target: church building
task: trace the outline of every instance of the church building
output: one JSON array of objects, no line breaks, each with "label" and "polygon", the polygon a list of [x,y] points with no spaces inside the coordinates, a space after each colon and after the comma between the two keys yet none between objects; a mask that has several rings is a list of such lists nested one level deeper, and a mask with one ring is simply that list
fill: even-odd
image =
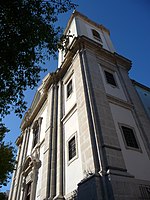
[{"label": "church building", "polygon": [[114,200],[150,200],[150,119],[147,114],[138,94],[128,73],[131,68],[131,61],[116,52],[112,43],[109,30],[105,27],[94,22],[79,12],[75,11],[70,18],[64,33],[65,36],[63,42],[64,48],[59,50],[58,67],[54,73],[47,74],[36,93],[31,106],[28,110],[23,119],[21,125],[21,133],[16,142],[18,146],[17,165],[13,175],[10,193],[9,200]]}]

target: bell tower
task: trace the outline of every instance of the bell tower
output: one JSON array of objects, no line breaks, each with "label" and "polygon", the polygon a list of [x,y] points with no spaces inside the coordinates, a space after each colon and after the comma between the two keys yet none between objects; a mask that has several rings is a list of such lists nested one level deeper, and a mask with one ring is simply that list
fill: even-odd
[{"label": "bell tower", "polygon": [[59,51],[58,68],[59,68],[65,57],[67,50],[69,50],[69,47],[75,38],[83,36],[101,45],[102,45],[103,48],[113,53],[115,50],[112,42],[110,38],[110,34],[109,30],[102,25],[100,25],[87,18],[87,17],[80,13],[76,11],[74,11],[68,23],[64,33],[63,42],[63,49]]}]

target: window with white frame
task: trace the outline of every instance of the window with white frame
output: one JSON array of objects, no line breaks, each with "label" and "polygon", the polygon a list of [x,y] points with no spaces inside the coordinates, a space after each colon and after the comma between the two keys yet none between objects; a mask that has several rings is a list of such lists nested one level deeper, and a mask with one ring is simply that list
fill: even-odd
[{"label": "window with white frame", "polygon": [[123,125],[121,125],[121,129],[122,133],[126,148],[130,148],[132,149],[139,150],[140,148],[136,135],[133,128]]},{"label": "window with white frame", "polygon": [[73,159],[76,155],[77,154],[76,149],[76,141],[75,134],[68,142],[68,159],[69,161]]},{"label": "window with white frame", "polygon": [[66,93],[67,98],[70,97],[71,93],[72,95],[73,90],[73,86],[72,79],[67,83],[66,90],[67,95]]},{"label": "window with white frame", "polygon": [[116,81],[114,75],[114,74],[115,73],[111,72],[104,70],[105,75],[107,82],[108,83],[116,87],[117,86]]}]

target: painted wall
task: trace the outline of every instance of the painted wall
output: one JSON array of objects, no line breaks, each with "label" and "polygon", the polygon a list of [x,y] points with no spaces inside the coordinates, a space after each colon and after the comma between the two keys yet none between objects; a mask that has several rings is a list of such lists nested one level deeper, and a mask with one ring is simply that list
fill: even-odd
[{"label": "painted wall", "polygon": [[[84,20],[78,17],[76,17],[77,25],[78,26],[77,29],[78,33],[77,34],[81,36],[83,35],[103,45],[103,48],[109,51],[114,52],[115,50],[111,41],[109,34],[105,31],[101,29],[96,26],[95,26],[91,23]],[[99,41],[94,38],[92,33],[92,29],[96,30],[100,35],[102,40],[102,42]]]},{"label": "painted wall", "polygon": [[[105,66],[101,66],[99,63],[99,67],[102,78],[104,85],[106,93],[110,94],[111,95],[116,97],[125,101],[127,101],[127,100],[122,87],[120,83],[120,81],[118,77],[117,71],[114,71],[114,69],[112,70],[108,70],[110,69],[103,67]],[[109,71],[107,72],[113,73],[117,86],[114,86],[110,84],[108,84],[105,76],[104,70]]]},{"label": "painted wall", "polygon": [[[75,87],[75,83],[73,71],[72,67],[70,67],[67,72],[65,76],[64,77],[63,81],[64,101],[64,115],[66,115],[71,109],[75,104],[76,102],[76,96]],[[70,80],[72,80],[72,90],[73,90],[69,97],[67,99],[67,86]]]},{"label": "painted wall", "polygon": [[[64,139],[65,151],[65,194],[67,194],[71,192],[76,189],[77,189],[77,184],[83,179],[82,168],[81,156],[80,149],[79,136],[78,138],[79,132],[78,127],[77,110],[76,112],[72,114],[68,120],[64,123],[64,133],[65,141]],[[75,135],[76,141],[77,154],[70,162],[68,159],[68,142],[71,138],[71,137]]]},{"label": "painted wall", "polygon": [[[76,95],[75,80],[73,67],[71,65],[70,67],[65,75],[63,79],[63,83],[64,89],[63,88],[64,96],[64,115],[63,119],[64,133],[64,138],[65,158],[65,194],[67,194],[71,192],[76,189],[77,189],[77,185],[83,178],[82,171],[82,167],[80,151],[79,135],[78,122],[77,114]],[[75,136],[76,144],[77,152],[76,150],[77,155],[70,161],[69,162],[68,153],[68,144],[69,140],[74,136]],[[73,89],[71,94],[67,99],[67,85],[71,79],[72,81],[72,85]]]},{"label": "painted wall", "polygon": [[[149,159],[143,143],[140,131],[138,127],[131,111],[122,107],[115,105],[110,103],[111,112],[112,114],[115,125],[119,140],[123,155],[125,162],[126,167],[129,173],[135,176],[135,178],[143,180],[150,180],[150,175],[149,171],[150,167],[150,161]],[[120,128],[119,127],[119,123],[121,123],[133,127],[135,131],[137,139],[140,145],[141,151],[131,150],[126,148],[125,145]]]}]

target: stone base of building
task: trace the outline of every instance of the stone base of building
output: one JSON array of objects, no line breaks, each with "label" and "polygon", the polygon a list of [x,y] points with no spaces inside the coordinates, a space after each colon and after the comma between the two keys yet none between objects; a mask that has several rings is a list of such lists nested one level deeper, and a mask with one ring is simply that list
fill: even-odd
[{"label": "stone base of building", "polygon": [[139,180],[134,178],[127,177],[123,177],[114,175],[111,175],[111,184],[113,189],[114,197],[115,200],[127,200],[125,199],[134,200],[146,200],[150,199],[150,181],[143,180]]},{"label": "stone base of building", "polygon": [[104,177],[105,179],[105,186],[101,176],[96,175],[92,175],[78,184],[77,196],[77,200],[85,200],[83,199],[90,200],[128,200],[149,200],[150,198],[150,181],[144,181],[136,179],[132,176],[126,175],[126,177],[124,172],[124,175],[112,174],[108,175],[110,176]]}]

